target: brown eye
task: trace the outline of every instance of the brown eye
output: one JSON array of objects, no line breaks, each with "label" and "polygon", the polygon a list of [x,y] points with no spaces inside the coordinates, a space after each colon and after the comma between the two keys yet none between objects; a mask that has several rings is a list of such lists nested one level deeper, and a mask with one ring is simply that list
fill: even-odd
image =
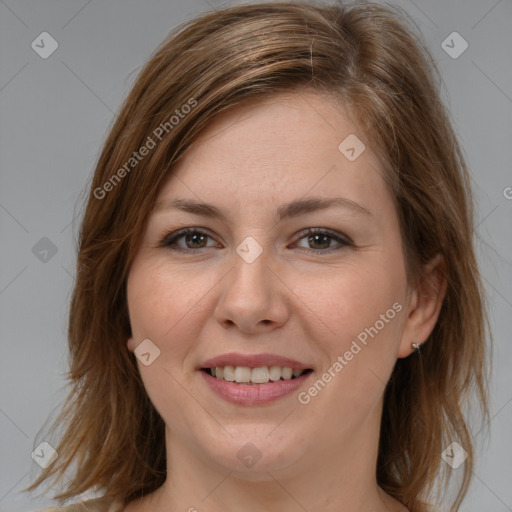
[{"label": "brown eye", "polygon": [[[300,240],[307,239],[307,242],[309,251],[320,254],[330,253],[335,250],[338,250],[346,246],[352,245],[349,239],[337,233],[322,229],[311,229],[302,233]],[[331,244],[335,241],[334,245]]]},{"label": "brown eye", "polygon": [[[185,234],[184,238],[185,242],[186,243],[188,248],[201,248],[205,246],[203,244],[208,236],[199,232],[192,232],[194,233],[189,233]],[[188,247],[190,246],[188,244],[192,245],[192,247]]]},{"label": "brown eye", "polygon": [[[160,246],[169,248],[172,250],[187,252],[210,247],[206,245],[208,238],[211,238],[209,234],[197,229],[190,228],[168,235],[161,241]],[[178,244],[181,240],[183,244]]]},{"label": "brown eye", "polygon": [[308,238],[308,243],[314,245],[318,244],[317,246],[312,248],[326,249],[329,248],[332,239],[333,238],[329,236],[324,234],[313,234],[315,235],[310,235]]}]

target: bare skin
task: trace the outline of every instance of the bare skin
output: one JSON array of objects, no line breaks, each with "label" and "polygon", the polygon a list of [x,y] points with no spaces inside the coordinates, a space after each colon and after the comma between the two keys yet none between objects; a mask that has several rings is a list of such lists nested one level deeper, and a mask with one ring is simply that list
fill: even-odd
[{"label": "bare skin", "polygon": [[[402,512],[408,509],[378,487],[375,476],[384,389],[397,359],[410,356],[413,343],[425,342],[437,321],[446,286],[439,274],[441,261],[435,260],[425,267],[425,278],[414,290],[407,281],[399,223],[392,196],[383,178],[382,166],[371,147],[334,99],[309,91],[283,94],[234,109],[217,118],[180,161],[161,190],[156,204],[178,198],[211,203],[223,211],[225,220],[172,209],[155,209],[129,274],[127,293],[133,336],[126,343],[131,352],[145,339],[151,339],[161,352],[149,367],[138,362],[145,388],[166,425],[167,480],[156,492],[127,504],[125,512],[199,511],[219,512],[229,510],[307,512]],[[313,373],[301,389],[274,402],[251,406],[230,403],[211,390],[199,368],[204,360],[229,352],[279,354],[308,364]],[[326,208],[278,221],[277,209],[284,204],[311,196],[326,198],[342,197],[358,205]],[[350,134],[358,134],[367,148],[352,162],[337,147]],[[250,235],[263,251],[249,264],[235,250]],[[261,457],[255,465],[246,468],[237,455],[248,442],[256,447]],[[345,356],[361,333],[372,326],[376,331],[351,359]],[[172,246],[159,245],[164,236],[188,227],[201,232],[175,240]],[[335,375],[316,395],[308,394],[308,389],[330,369]],[[333,236],[303,233],[311,227],[329,231]],[[340,355],[346,363],[340,371],[331,369]]]}]

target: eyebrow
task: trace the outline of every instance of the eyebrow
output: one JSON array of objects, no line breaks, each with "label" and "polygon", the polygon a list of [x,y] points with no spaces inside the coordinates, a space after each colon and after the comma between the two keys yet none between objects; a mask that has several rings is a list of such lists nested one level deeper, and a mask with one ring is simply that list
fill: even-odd
[{"label": "eyebrow", "polygon": [[[280,221],[313,212],[330,208],[335,206],[351,210],[354,213],[367,216],[372,216],[369,210],[355,202],[346,198],[337,197],[333,198],[309,197],[291,202],[280,206],[277,211],[278,216]],[[211,204],[196,201],[188,199],[172,199],[160,201],[155,205],[154,212],[171,209],[175,209],[201,216],[208,217],[218,218],[226,223],[227,221],[225,214],[217,207]]]}]

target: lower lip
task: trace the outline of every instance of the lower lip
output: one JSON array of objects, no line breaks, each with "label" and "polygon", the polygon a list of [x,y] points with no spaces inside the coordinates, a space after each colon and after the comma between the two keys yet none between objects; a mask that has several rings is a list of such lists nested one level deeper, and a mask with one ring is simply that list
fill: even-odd
[{"label": "lower lip", "polygon": [[219,379],[212,376],[205,371],[200,371],[211,389],[227,401],[240,405],[257,405],[272,402],[284,397],[294,392],[314,373],[310,372],[293,379],[287,380],[270,381],[265,384],[240,384]]}]

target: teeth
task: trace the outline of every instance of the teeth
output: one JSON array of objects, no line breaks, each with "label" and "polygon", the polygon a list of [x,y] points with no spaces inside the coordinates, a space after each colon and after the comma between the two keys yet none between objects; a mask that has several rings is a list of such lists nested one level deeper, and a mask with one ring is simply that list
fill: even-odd
[{"label": "teeth", "polygon": [[241,383],[250,382],[251,380],[251,369],[247,367],[241,367],[237,366],[234,373],[235,379],[236,382]]},{"label": "teeth", "polygon": [[253,368],[238,366],[227,366],[223,367],[210,368],[212,376],[231,382],[257,384],[264,384],[270,381],[287,380],[298,377],[303,374],[305,370],[299,369],[293,369],[289,367],[271,366],[270,368],[265,366]]},{"label": "teeth", "polygon": [[281,372],[281,367],[277,366],[272,366],[269,371],[270,376],[270,380],[275,381],[279,380],[281,378],[282,370]]},{"label": "teeth", "polygon": [[256,367],[258,368],[253,368],[251,374],[251,381],[255,383],[267,383],[269,380],[269,371],[267,367]]},{"label": "teeth", "polygon": [[289,380],[292,378],[293,372],[292,368],[286,367],[285,366],[282,370],[282,378],[285,380]]},{"label": "teeth", "polygon": [[216,368],[216,373],[219,369],[222,374],[223,372],[223,379],[227,381],[235,381],[234,368],[233,366],[227,366],[223,368],[225,369],[220,368]]}]

